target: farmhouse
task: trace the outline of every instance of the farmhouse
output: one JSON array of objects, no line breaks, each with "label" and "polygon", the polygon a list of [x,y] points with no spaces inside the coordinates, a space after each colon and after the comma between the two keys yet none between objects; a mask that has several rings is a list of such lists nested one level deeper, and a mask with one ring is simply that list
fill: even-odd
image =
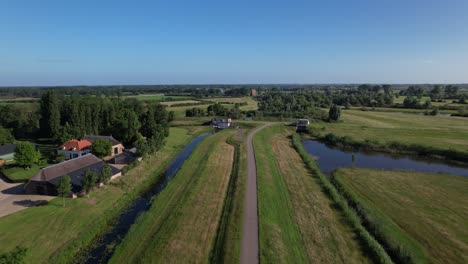
[{"label": "farmhouse", "polygon": [[[25,190],[28,194],[51,195],[56,195],[58,194],[56,189],[59,179],[67,175],[70,176],[72,187],[72,193],[79,193],[82,188],[81,181],[88,169],[92,172],[99,173],[105,164],[105,162],[92,154],[89,154],[84,156],[79,157],[44,168],[30,179],[28,183],[25,186]],[[118,169],[111,166],[112,171],[111,175],[111,179],[121,176],[121,171]]]},{"label": "farmhouse", "polygon": [[298,121],[297,119],[296,126],[296,131],[300,132],[302,131],[306,131],[307,127],[309,124],[309,120],[307,119],[299,119]]},{"label": "farmhouse", "polygon": [[221,129],[228,128],[230,127],[232,123],[232,119],[231,118],[219,117],[214,117],[212,120],[212,126],[215,128]]},{"label": "farmhouse", "polygon": [[89,141],[93,143],[97,140],[100,139],[107,140],[111,142],[112,146],[112,150],[109,156],[105,157],[104,159],[106,160],[111,158],[122,153],[123,153],[124,147],[122,144],[111,135],[111,136],[91,135],[86,135],[82,138]]},{"label": "farmhouse", "polygon": [[14,144],[6,144],[4,145],[0,145],[0,164],[5,163],[3,162],[9,161],[14,159],[14,154],[16,147],[16,145]]},{"label": "farmhouse", "polygon": [[79,140],[73,139],[66,142],[58,148],[57,153],[59,155],[64,155],[66,160],[67,160],[80,157],[90,153],[90,148],[92,144],[90,141],[86,140]]}]

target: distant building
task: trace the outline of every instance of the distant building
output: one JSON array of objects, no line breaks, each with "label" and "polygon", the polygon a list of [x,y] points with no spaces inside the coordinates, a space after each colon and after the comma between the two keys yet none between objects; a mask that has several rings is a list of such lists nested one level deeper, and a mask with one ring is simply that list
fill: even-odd
[{"label": "distant building", "polygon": [[14,154],[16,147],[16,145],[14,144],[7,144],[3,145],[0,145],[0,165],[7,161],[13,160],[14,158]]},{"label": "distant building", "polygon": [[309,124],[310,123],[308,119],[299,119],[298,121],[297,119],[296,126],[296,131],[300,132],[305,131],[306,131],[307,127]]},{"label": "distant building", "polygon": [[112,136],[90,135],[86,135],[82,138],[89,141],[93,143],[97,140],[100,139],[108,140],[112,145],[112,149],[110,155],[106,157],[103,158],[106,160],[107,160],[113,157],[122,153],[123,153],[124,149],[124,147],[122,143],[121,143]]},{"label": "distant building", "polygon": [[63,155],[65,156],[65,160],[67,160],[80,157],[90,153],[91,149],[90,148],[92,144],[90,141],[86,140],[79,140],[73,139],[66,142],[58,148],[57,153],[59,155]]},{"label": "distant building", "polygon": [[[81,181],[88,169],[92,172],[96,173],[100,173],[101,169],[106,163],[92,154],[87,155],[83,156],[66,161],[44,168],[30,179],[28,183],[25,186],[25,190],[28,194],[51,195],[58,195],[56,188],[58,183],[59,179],[67,175],[70,176],[72,187],[72,193],[79,193],[82,189]],[[111,166],[111,179],[121,176],[121,170]]]},{"label": "distant building", "polygon": [[215,128],[222,129],[229,128],[232,124],[232,120],[231,118],[221,117],[214,117],[212,120],[212,126]]},{"label": "distant building", "polygon": [[253,96],[257,96],[257,90],[255,89],[251,89],[251,91],[250,95]]}]

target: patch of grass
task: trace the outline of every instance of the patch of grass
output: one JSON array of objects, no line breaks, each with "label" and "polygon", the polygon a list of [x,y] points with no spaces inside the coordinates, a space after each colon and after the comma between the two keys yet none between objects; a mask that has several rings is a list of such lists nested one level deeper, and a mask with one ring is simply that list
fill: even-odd
[{"label": "patch of grass", "polygon": [[258,103],[257,101],[253,99],[253,97],[246,96],[244,97],[219,97],[213,98],[201,99],[201,101],[206,101],[219,103],[223,104],[224,103],[230,104],[241,103],[246,103],[246,105],[242,105],[240,106],[240,110],[245,111],[258,110]]},{"label": "patch of grass", "polygon": [[124,176],[98,190],[91,193],[91,198],[84,197],[76,199],[66,199],[66,205],[63,209],[61,199],[54,199],[44,206],[34,207],[0,218],[0,254],[13,250],[18,244],[28,249],[25,259],[25,263],[69,263],[80,250],[87,246],[99,234],[106,229],[111,220],[116,216],[143,190],[151,183],[155,181],[172,157],[176,155],[180,149],[196,135],[205,131],[205,128],[199,128],[188,134],[186,128],[171,128],[167,143],[161,151],[143,160],[139,165]]},{"label": "patch of grass", "polygon": [[2,168],[1,171],[5,176],[13,182],[23,182],[27,181],[44,167],[45,166],[42,166],[34,165],[29,168],[15,167],[17,166],[11,165],[10,164],[9,168]]},{"label": "patch of grass", "polygon": [[390,246],[408,253],[411,257],[410,263],[468,263],[468,208],[465,203],[468,199],[468,178],[443,174],[430,174],[401,171],[389,171],[353,168],[337,170],[334,177],[336,183],[358,210],[381,236]]},{"label": "patch of grass", "polygon": [[109,263],[136,262],[170,263],[205,262],[209,260],[211,249],[214,243],[231,173],[234,150],[232,146],[226,143],[227,138],[231,136],[233,132],[224,131],[208,137],[198,145],[176,176],[154,201],[150,210],[139,217],[115,252]]}]

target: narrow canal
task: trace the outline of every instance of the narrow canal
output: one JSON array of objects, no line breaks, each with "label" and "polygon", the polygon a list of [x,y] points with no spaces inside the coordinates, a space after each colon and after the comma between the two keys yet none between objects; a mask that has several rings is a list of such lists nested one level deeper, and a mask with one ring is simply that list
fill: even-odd
[{"label": "narrow canal", "polygon": [[307,152],[314,157],[320,170],[329,177],[333,171],[340,168],[353,167],[392,170],[404,170],[428,173],[445,173],[468,177],[468,167],[457,165],[449,164],[443,161],[426,159],[419,157],[404,155],[387,154],[374,152],[354,151],[349,152],[339,148],[330,147],[323,143],[313,140],[304,140],[302,143]]},{"label": "narrow canal", "polygon": [[129,208],[126,209],[115,221],[115,223],[109,231],[102,236],[97,243],[93,244],[92,248],[88,249],[84,254],[84,256],[80,256],[78,263],[107,263],[114,251],[116,246],[120,243],[140,214],[150,209],[153,200],[168,184],[171,181],[198,144],[212,133],[206,133],[194,139],[178,153],[178,154],[169,164],[165,171],[164,175],[160,177],[158,181],[150,188],[133,201]]}]

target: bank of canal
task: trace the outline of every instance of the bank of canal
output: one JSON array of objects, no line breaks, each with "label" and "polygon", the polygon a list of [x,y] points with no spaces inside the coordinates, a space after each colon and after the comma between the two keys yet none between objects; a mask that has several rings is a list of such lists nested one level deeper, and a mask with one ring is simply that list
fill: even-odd
[{"label": "bank of canal", "polygon": [[100,239],[95,243],[78,258],[78,263],[87,263],[91,264],[98,263],[107,263],[113,253],[116,246],[120,243],[140,214],[150,209],[154,198],[163,190],[174,177],[198,144],[212,133],[206,133],[194,139],[180,151],[174,159],[170,162],[165,171],[153,186],[144,192],[132,202],[130,206],[118,216],[112,228],[102,235]]}]

